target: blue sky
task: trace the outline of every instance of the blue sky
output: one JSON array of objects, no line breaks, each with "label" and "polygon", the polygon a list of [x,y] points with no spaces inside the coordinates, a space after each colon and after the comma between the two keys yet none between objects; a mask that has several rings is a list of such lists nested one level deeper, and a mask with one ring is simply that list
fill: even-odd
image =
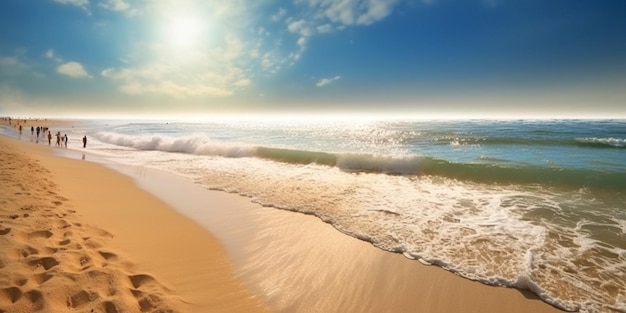
[{"label": "blue sky", "polygon": [[222,113],[280,113],[391,114],[442,117],[626,117],[626,0],[256,0],[2,0],[0,4],[0,115],[46,116],[149,114],[154,115],[206,115]]}]

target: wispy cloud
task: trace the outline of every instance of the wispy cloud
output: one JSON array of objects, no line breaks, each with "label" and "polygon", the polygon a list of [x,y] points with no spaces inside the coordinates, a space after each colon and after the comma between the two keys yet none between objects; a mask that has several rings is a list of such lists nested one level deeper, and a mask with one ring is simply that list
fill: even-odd
[{"label": "wispy cloud", "polygon": [[8,57],[9,56],[0,56],[0,66],[4,71],[8,71],[9,69],[16,70],[20,70],[18,71],[24,70],[28,68],[28,65],[27,65],[21,61],[16,57],[12,56]]},{"label": "wispy cloud", "polygon": [[285,19],[288,31],[300,36],[297,43],[300,55],[306,48],[305,43],[307,38],[312,36],[344,30],[350,27],[371,25],[388,17],[392,13],[393,9],[399,1],[397,0],[295,0],[296,7],[301,9],[298,13]]},{"label": "wispy cloud", "polygon": [[63,62],[62,58],[59,57],[55,55],[55,53],[53,49],[50,49],[46,51],[44,55],[45,55],[46,58],[51,59],[59,63]]},{"label": "wispy cloud", "polygon": [[57,72],[64,75],[74,78],[91,78],[91,77],[79,62],[67,62],[57,67]]},{"label": "wispy cloud", "polygon": [[398,1],[396,0],[343,0],[339,1],[331,0],[308,0],[307,3],[315,12],[316,19],[323,17],[334,23],[346,25],[368,25],[381,20],[388,16]]},{"label": "wispy cloud", "polygon": [[0,82],[3,78],[14,77],[19,77],[40,78],[44,76],[42,73],[38,72],[36,68],[32,66],[30,62],[26,60],[21,56],[4,56],[0,55]]},{"label": "wispy cloud", "polygon": [[319,80],[318,81],[316,84],[317,87],[324,87],[329,85],[333,83],[341,78],[340,76],[334,76],[336,77],[328,78],[323,78]]},{"label": "wispy cloud", "polygon": [[270,17],[270,20],[276,22],[283,20],[287,13],[287,10],[283,8],[279,8],[277,12]]},{"label": "wispy cloud", "polygon": [[66,5],[70,5],[78,7],[84,10],[89,14],[91,14],[89,7],[89,1],[87,0],[51,0],[54,2]]},{"label": "wispy cloud", "polygon": [[102,76],[119,84],[119,90],[124,93],[137,95],[144,94],[157,94],[178,97],[201,97],[206,96],[221,97],[233,95],[236,90],[250,85],[251,81],[244,66],[240,63],[243,58],[249,54],[238,37],[231,35],[221,47],[210,50],[201,50],[177,56],[178,59],[168,59],[167,53],[157,49],[155,58],[141,64],[133,64],[121,68],[111,67],[100,72]]},{"label": "wispy cloud", "polygon": [[104,0],[100,2],[99,2],[98,6],[107,10],[118,12],[123,12],[130,16],[137,14],[138,10],[132,7],[131,4],[123,0]]}]

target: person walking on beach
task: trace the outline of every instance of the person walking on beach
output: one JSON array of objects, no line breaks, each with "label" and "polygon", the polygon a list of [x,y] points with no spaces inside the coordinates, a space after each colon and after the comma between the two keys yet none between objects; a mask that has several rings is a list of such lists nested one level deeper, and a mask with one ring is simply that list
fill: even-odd
[{"label": "person walking on beach", "polygon": [[49,145],[51,145],[51,140],[52,138],[51,131],[48,131],[48,137]]},{"label": "person walking on beach", "polygon": [[56,135],[56,146],[59,147],[61,146],[61,136],[60,132],[57,132]]},{"label": "person walking on beach", "polygon": [[67,148],[68,140],[67,134],[65,134],[63,140],[65,148]]},{"label": "person walking on beach", "polygon": [[31,138],[34,134],[34,128],[35,127],[31,126]]},{"label": "person walking on beach", "polygon": [[83,142],[83,148],[86,148],[87,141],[87,137],[85,135],[82,140]]}]

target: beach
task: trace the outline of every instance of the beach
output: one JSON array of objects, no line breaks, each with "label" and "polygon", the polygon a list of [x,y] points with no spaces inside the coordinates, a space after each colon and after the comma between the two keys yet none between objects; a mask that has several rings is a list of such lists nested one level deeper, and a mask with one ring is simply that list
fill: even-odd
[{"label": "beach", "polygon": [[[428,266],[399,254],[381,250],[366,242],[344,234],[313,216],[262,206],[236,194],[206,190],[196,184],[196,188],[177,188],[150,171],[130,168],[131,178],[79,154],[62,156],[55,152],[55,147],[0,137],[0,168],[2,174],[0,240],[4,252],[0,257],[0,312],[54,312],[58,311],[95,312],[439,312],[561,312],[529,291],[490,286],[463,278],[435,266]],[[209,206],[210,210],[197,210],[193,219],[174,206],[184,204]],[[212,220],[204,224],[197,220]]]}]

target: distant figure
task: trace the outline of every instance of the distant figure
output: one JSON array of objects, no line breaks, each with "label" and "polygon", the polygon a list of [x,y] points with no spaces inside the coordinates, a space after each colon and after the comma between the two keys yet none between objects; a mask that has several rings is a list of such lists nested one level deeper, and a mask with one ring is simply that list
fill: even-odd
[{"label": "distant figure", "polygon": [[19,125],[19,134],[21,137],[23,127],[21,126],[23,125]]},{"label": "distant figure", "polygon": [[85,135],[82,140],[83,142],[83,148],[86,148],[87,141],[87,137]]},{"label": "distant figure", "polygon": [[48,131],[48,137],[49,145],[51,145],[51,142],[52,136],[50,131]]},{"label": "distant figure", "polygon": [[34,128],[35,127],[31,126],[31,136],[35,135],[34,134]]},{"label": "distant figure", "polygon": [[38,125],[38,127],[36,129],[37,138],[39,138],[40,133],[41,129]]},{"label": "distant figure", "polygon": [[61,136],[60,132],[57,132],[56,135],[56,146],[60,147],[61,146],[60,139],[61,141]]},{"label": "distant figure", "polygon": [[64,143],[65,148],[67,148],[68,140],[67,134],[65,134],[64,137],[63,141]]}]

